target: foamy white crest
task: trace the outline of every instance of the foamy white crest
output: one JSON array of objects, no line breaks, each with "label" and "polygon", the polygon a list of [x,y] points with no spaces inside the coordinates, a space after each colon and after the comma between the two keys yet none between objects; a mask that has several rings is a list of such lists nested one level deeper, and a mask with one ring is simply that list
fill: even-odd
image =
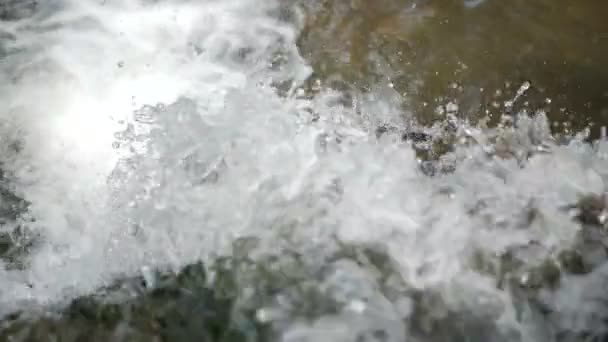
[{"label": "foamy white crest", "polygon": [[[181,95],[197,99],[197,105],[209,115],[208,121],[223,120],[222,109],[229,103],[241,105],[241,99],[229,99],[231,89],[241,89],[251,82],[266,81],[278,73],[286,79],[302,80],[309,71],[295,52],[295,30],[268,15],[278,5],[273,2],[242,1],[166,2],[155,3],[136,1],[61,1],[44,4],[38,15],[6,25],[4,30],[16,39],[3,41],[7,56],[3,57],[2,75],[7,81],[0,84],[0,96],[3,102],[2,115],[3,120],[17,121],[22,130],[23,150],[20,158],[5,163],[16,175],[19,191],[31,203],[30,211],[47,243],[38,251],[25,277],[38,286],[32,291],[19,284],[5,287],[3,299],[19,300],[33,295],[37,299],[53,298],[65,287],[87,288],[98,285],[106,267],[113,268],[121,263],[112,262],[107,267],[102,255],[111,239],[110,225],[122,223],[113,219],[106,182],[121,155],[113,146],[116,133],[134,120],[144,119],[131,114],[145,104],[172,103]],[[279,50],[294,60],[271,70],[270,56]]]},{"label": "foamy white crest", "polygon": [[[377,140],[371,129],[379,122],[400,122],[393,92],[382,88],[355,109],[340,106],[329,90],[311,100],[278,96],[271,84],[303,81],[311,72],[296,52],[296,29],[269,14],[280,5],[274,1],[242,0],[141,2],[68,0],[49,3],[37,16],[10,24],[4,29],[17,39],[5,42],[8,53],[1,68],[0,99],[4,104],[0,116],[22,128],[23,152],[10,160],[20,192],[31,204],[30,211],[44,242],[32,255],[31,265],[24,271],[1,271],[0,315],[19,306],[21,301],[47,302],[93,290],[117,274],[137,272],[143,266],[176,266],[224,252],[236,236],[259,236],[265,249],[280,248],[273,238],[287,231],[303,247],[327,246],[329,254],[334,236],[345,242],[375,244],[387,250],[399,266],[400,276],[414,288],[438,290],[454,308],[487,299],[501,304],[494,314],[509,323],[512,319],[507,294],[496,290],[488,278],[471,271],[470,259],[478,249],[490,254],[539,240],[545,256],[570,244],[579,228],[559,206],[574,202],[580,193],[604,191],[608,167],[605,155],[584,145],[559,146],[551,143],[544,115],[520,123],[519,128],[503,134],[515,150],[527,154],[543,141],[552,153],[533,155],[524,166],[513,159],[488,158],[485,131],[470,132],[480,144],[458,150],[449,156],[457,166],[455,172],[430,178],[422,173],[412,146],[391,136]],[[353,297],[346,313],[312,324],[297,322],[285,332],[285,341],[352,340],[352,324],[363,325],[362,317],[377,319],[377,311],[392,313],[384,322],[394,341],[403,341],[401,319],[409,315],[406,302],[390,303],[375,289],[367,289],[369,302],[364,304]],[[522,214],[532,202],[543,217],[526,228]],[[336,281],[366,284],[367,279],[346,265],[353,279]],[[333,335],[314,335],[331,325]]]}]

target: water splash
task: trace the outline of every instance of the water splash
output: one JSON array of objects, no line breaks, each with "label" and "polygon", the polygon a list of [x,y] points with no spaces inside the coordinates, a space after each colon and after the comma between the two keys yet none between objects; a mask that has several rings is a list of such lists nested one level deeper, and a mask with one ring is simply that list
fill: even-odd
[{"label": "water splash", "polygon": [[[176,268],[197,260],[210,260],[229,251],[237,238],[255,237],[259,243],[251,252],[253,258],[297,250],[308,267],[320,267],[344,244],[377,246],[395,262],[392,276],[407,284],[410,290],[435,292],[441,303],[429,316],[446,318],[451,309],[487,313],[502,328],[529,334],[528,322],[519,320],[513,293],[494,284],[494,277],[478,270],[472,262],[479,254],[491,259],[512,252],[534,266],[573,246],[581,227],[563,207],[576,202],[581,194],[605,192],[607,162],[604,141],[595,148],[576,139],[564,146],[553,141],[545,115],[521,116],[514,127],[487,129],[459,124],[453,149],[437,162],[451,165],[451,172],[429,177],[422,171],[415,149],[398,134],[374,135],[379,121],[406,128],[389,90],[382,87],[354,109],[339,102],[335,91],[323,89],[311,99],[299,96],[297,89],[311,72],[296,51],[297,26],[275,17],[285,4],[271,1],[141,1],[51,1],[33,17],[5,25],[4,32],[15,39],[3,40],[2,76],[11,81],[1,83],[2,119],[20,127],[21,152],[2,154],[19,194],[29,202],[30,227],[42,236],[25,270],[1,270],[0,315],[29,303],[51,303],[92,291],[122,274],[135,274],[155,267]],[[370,271],[357,264],[337,262],[318,285],[344,304],[344,310],[309,321],[298,319],[281,324],[284,341],[349,341],[371,326],[385,331],[384,340],[403,341],[407,333],[403,320],[418,320],[410,296],[389,301],[374,285]],[[554,295],[556,312],[572,312],[568,286]],[[275,307],[261,308],[258,314],[267,321],[286,308],[278,298]],[[289,89],[283,97],[277,89],[287,84]],[[602,306],[593,312],[607,312]]]}]

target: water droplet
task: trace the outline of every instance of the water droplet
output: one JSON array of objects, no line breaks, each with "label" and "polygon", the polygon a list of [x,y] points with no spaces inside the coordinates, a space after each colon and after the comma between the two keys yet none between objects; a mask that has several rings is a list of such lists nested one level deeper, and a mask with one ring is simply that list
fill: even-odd
[{"label": "water droplet", "polygon": [[347,309],[354,312],[361,314],[362,313],[366,310],[366,304],[363,302],[359,300],[353,300],[347,305]]},{"label": "water droplet", "polygon": [[459,106],[456,103],[450,102],[446,105],[446,111],[449,113],[454,113],[458,111],[459,110]]},{"label": "water droplet", "polygon": [[149,266],[144,266],[141,268],[141,272],[144,279],[145,285],[147,288],[151,288],[155,286],[154,276],[152,271]]}]

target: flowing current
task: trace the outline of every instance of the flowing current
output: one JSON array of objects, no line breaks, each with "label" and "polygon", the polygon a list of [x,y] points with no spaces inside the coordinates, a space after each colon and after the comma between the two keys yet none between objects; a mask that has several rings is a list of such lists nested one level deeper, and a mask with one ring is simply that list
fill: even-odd
[{"label": "flowing current", "polygon": [[[145,1],[125,0],[50,0],[39,3],[34,13],[19,20],[1,22],[0,31],[0,109],[1,165],[15,194],[28,202],[26,211],[1,229],[23,225],[39,237],[23,268],[0,264],[0,316],[26,308],[58,304],[93,292],[121,276],[144,273],[150,269],[176,269],[199,260],[206,262],[230,252],[236,239],[256,238],[251,258],[298,253],[306,265],[328,266],[315,285],[339,304],[340,309],[311,318],[281,317],[285,306],[279,298],[271,305],[257,308],[259,320],[275,321],[282,341],[362,341],[363,333],[383,331],[366,337],[371,341],[419,341],[421,334],[410,329],[418,314],[415,293],[430,292],[439,302],[428,304],[429,315],[440,321],[453,312],[491,322],[493,332],[483,336],[481,323],[467,333],[473,341],[550,341],[559,336],[580,333],[590,339],[605,333],[607,269],[601,266],[584,275],[564,275],[558,287],[539,290],[535,297],[550,314],[544,317],[519,302],[516,291],[507,286],[496,286],[496,276],[474,262],[481,256],[488,259],[521,250],[521,257],[533,267],[576,245],[582,226],[565,207],[576,203],[583,194],[603,194],[608,171],[605,142],[589,145],[576,137],[560,145],[550,134],[548,121],[541,112],[518,118],[516,126],[490,130],[453,119],[452,127],[462,142],[433,165],[451,170],[428,175],[412,144],[396,133],[377,134],[377,127],[387,124],[404,131],[416,126],[403,108],[405,99],[384,83],[346,104],[344,93],[316,84],[314,93],[303,88],[313,70],[299,54],[296,43],[303,20],[298,4],[268,0]],[[373,246],[387,254],[394,264],[385,276],[408,285],[403,295],[388,295],[380,288],[377,271],[345,259],[337,262],[332,257],[343,244]],[[514,157],[497,158],[497,136]],[[438,127],[415,127],[432,135],[442,133]]]}]

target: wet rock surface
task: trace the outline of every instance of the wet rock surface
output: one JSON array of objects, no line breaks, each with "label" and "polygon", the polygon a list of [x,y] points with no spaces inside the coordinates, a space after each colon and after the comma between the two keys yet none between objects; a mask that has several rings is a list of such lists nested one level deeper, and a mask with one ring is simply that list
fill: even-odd
[{"label": "wet rock surface", "polygon": [[31,16],[35,12],[38,5],[38,1],[34,0],[3,0],[0,4],[0,20],[11,21],[17,20]]},{"label": "wet rock surface", "polygon": [[[177,271],[142,269],[142,275],[132,278],[120,277],[111,284],[91,295],[79,297],[64,305],[32,311],[17,312],[3,318],[0,324],[0,341],[30,341],[54,339],[60,341],[259,341],[281,340],[282,333],[294,322],[321,322],[329,317],[344,315],[352,310],[372,321],[371,326],[354,329],[358,341],[398,341],[406,334],[420,342],[483,341],[527,341],[518,328],[508,329],[497,324],[500,314],[491,303],[470,307],[452,304],[440,290],[414,288],[399,276],[397,263],[381,246],[344,243],[337,241],[335,251],[321,263],[312,263],[294,249],[253,259],[250,255],[257,243],[257,238],[243,238],[234,243],[234,254],[217,258],[212,264],[193,263]],[[534,321],[538,334],[545,334],[548,341],[600,341],[608,335],[599,333],[608,327],[578,331],[561,330],[560,320],[565,313],[553,304],[571,283],[605,276],[608,234],[604,226],[582,222],[579,237],[572,247],[532,264],[529,255],[542,246],[534,243],[510,250],[498,256],[476,254],[471,262],[477,273],[490,275],[495,281],[496,289],[513,298],[518,324],[525,325]],[[365,295],[366,291],[341,298],[342,283],[331,281],[346,269],[352,270],[343,275],[363,282],[364,287],[375,288],[378,292]],[[595,205],[589,210],[588,201],[602,201],[602,196],[588,195],[574,205],[586,218],[600,216]],[[374,320],[377,314],[385,318],[393,315],[401,322],[394,326],[386,326]],[[393,312],[395,307],[402,307],[400,313]],[[581,221],[580,214],[573,219]]]},{"label": "wet rock surface", "polygon": [[[49,311],[36,318],[15,314],[3,321],[0,336],[2,340],[32,341],[39,340],[78,341],[85,340],[96,341],[262,341],[268,338],[263,325],[256,322],[250,312],[235,310],[236,296],[231,294],[237,290],[231,287],[234,283],[229,270],[219,270],[214,281],[209,282],[206,269],[200,264],[194,264],[184,267],[178,274],[160,273],[122,280],[100,292],[105,294],[87,296],[75,299],[64,308],[58,311]],[[111,295],[120,299],[120,302],[112,302]],[[155,284],[149,283],[152,277]]]},{"label": "wet rock surface", "polygon": [[[29,228],[27,224],[29,220],[27,213],[29,203],[15,193],[14,185],[11,181],[10,173],[4,170],[0,162],[0,262],[4,262],[4,267],[8,269],[19,268],[23,268],[27,262],[27,257],[30,250],[34,247],[37,236]],[[15,148],[8,147],[13,151]]]}]

